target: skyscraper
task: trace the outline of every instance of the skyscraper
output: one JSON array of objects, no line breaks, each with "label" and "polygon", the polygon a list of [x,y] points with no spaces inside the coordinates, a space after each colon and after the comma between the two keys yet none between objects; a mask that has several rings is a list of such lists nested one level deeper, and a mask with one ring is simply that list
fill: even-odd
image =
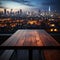
[{"label": "skyscraper", "polygon": [[49,13],[51,10],[50,5],[49,7]]},{"label": "skyscraper", "polygon": [[5,8],[4,10],[4,14],[8,13],[7,12]]},{"label": "skyscraper", "polygon": [[49,13],[50,16],[51,10],[50,5],[48,11]]},{"label": "skyscraper", "polygon": [[11,9],[10,14],[12,14],[13,9]]},{"label": "skyscraper", "polygon": [[20,14],[22,14],[22,9],[20,9]]}]

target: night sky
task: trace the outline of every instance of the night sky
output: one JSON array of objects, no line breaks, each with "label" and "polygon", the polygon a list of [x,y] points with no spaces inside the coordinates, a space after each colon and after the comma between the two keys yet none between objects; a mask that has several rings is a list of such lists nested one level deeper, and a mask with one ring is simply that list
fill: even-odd
[{"label": "night sky", "polygon": [[55,11],[60,12],[60,0],[0,0],[0,7],[7,8],[19,8],[23,7],[24,8],[28,8],[39,9],[48,10],[49,5],[51,7],[51,11],[57,10]]}]

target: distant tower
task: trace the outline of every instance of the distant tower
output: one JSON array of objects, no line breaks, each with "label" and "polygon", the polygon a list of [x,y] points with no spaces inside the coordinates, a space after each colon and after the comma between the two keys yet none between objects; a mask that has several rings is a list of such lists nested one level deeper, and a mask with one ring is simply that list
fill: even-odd
[{"label": "distant tower", "polygon": [[49,15],[51,11],[50,5],[49,8]]},{"label": "distant tower", "polygon": [[22,14],[22,9],[20,9],[20,14]]},{"label": "distant tower", "polygon": [[39,8],[38,13],[40,16],[41,14],[41,10]]},{"label": "distant tower", "polygon": [[50,5],[49,7],[49,13],[51,10]]}]

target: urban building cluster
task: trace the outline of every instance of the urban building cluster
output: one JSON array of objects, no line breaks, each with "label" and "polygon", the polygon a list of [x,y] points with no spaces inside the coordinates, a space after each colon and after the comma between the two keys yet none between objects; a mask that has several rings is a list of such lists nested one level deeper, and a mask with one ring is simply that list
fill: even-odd
[{"label": "urban building cluster", "polygon": [[9,16],[7,17],[12,16],[25,17],[42,17],[40,16],[47,17],[55,17],[60,15],[56,12],[56,9],[55,11],[51,11],[51,7],[49,5],[48,10],[48,11],[37,9],[39,10],[35,10],[31,11],[33,10],[29,11],[24,11],[21,9],[15,11],[14,9],[6,9],[0,8],[1,10],[0,9],[0,14],[3,18],[3,16]]}]

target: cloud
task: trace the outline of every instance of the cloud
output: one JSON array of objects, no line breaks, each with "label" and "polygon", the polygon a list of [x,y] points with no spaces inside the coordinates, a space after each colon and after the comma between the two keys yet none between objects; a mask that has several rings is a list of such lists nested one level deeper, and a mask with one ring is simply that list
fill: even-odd
[{"label": "cloud", "polygon": [[50,3],[46,2],[43,2],[42,5],[48,6],[46,5],[50,6],[48,5],[52,6],[50,5],[55,5],[55,3],[49,2]]},{"label": "cloud", "polygon": [[0,1],[0,7],[12,9],[17,9],[24,8],[28,8],[30,6],[24,5],[24,4],[13,1]]}]

